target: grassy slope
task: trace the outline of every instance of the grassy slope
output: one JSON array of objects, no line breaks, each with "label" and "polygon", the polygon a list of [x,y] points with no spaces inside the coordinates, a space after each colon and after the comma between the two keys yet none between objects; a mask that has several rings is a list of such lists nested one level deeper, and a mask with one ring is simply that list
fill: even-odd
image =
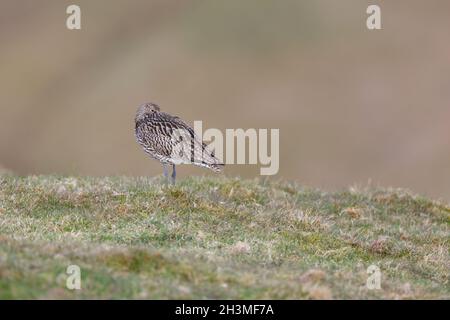
[{"label": "grassy slope", "polygon": [[[221,178],[193,178],[182,181],[175,187],[165,188],[158,179],[56,177],[52,176],[17,177],[0,175],[0,298],[295,298],[450,298],[449,281],[449,206],[422,198],[401,190],[378,190],[354,189],[333,193],[304,188],[294,184]],[[66,269],[69,264],[78,264],[82,271],[82,289],[77,292],[65,289]],[[382,290],[368,290],[365,285],[367,277],[366,268],[371,264],[377,264],[382,270]]]}]

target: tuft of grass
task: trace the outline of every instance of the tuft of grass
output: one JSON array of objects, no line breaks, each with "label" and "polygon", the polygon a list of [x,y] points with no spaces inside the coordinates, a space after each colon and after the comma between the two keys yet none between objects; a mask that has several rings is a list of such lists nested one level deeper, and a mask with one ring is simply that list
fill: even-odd
[{"label": "tuft of grass", "polygon": [[[450,298],[449,273],[449,242],[450,208],[448,204],[430,200],[404,190],[352,188],[338,192],[326,192],[303,187],[294,183],[221,177],[217,178],[198,177],[185,179],[175,186],[164,186],[160,178],[29,176],[0,175],[0,298],[8,299],[27,298],[84,299],[88,298],[191,299],[310,299],[353,298],[372,299]],[[81,270],[81,290],[66,289],[68,265],[78,265]],[[377,265],[381,271],[381,289],[369,290],[366,285],[369,265]]]}]

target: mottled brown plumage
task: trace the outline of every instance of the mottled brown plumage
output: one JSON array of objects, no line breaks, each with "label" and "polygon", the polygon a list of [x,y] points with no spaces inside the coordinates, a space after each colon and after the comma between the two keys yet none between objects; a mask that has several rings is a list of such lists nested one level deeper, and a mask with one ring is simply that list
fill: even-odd
[{"label": "mottled brown plumage", "polygon": [[164,175],[167,176],[167,172],[166,165],[170,163],[173,167],[172,180],[175,181],[176,174],[175,165],[182,164],[192,164],[210,169],[218,173],[223,166],[215,156],[195,133],[191,127],[178,117],[160,111],[159,106],[153,103],[145,103],[138,108],[135,119],[135,133],[137,141],[142,147],[146,153],[163,164],[164,168]]}]

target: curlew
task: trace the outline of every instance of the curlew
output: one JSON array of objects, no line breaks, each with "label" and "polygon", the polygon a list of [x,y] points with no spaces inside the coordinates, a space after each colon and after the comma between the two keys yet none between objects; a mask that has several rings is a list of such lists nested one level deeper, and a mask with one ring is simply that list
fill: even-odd
[{"label": "curlew", "polygon": [[210,169],[216,172],[221,172],[223,165],[202,141],[201,137],[197,136],[192,128],[180,118],[161,111],[159,105],[152,103],[145,103],[138,108],[135,119],[135,134],[137,141],[141,146],[145,152],[162,164],[164,177],[168,180],[168,170],[167,166],[172,165],[172,171],[171,180],[174,185],[176,178],[176,170],[175,166],[181,164],[192,164]]}]

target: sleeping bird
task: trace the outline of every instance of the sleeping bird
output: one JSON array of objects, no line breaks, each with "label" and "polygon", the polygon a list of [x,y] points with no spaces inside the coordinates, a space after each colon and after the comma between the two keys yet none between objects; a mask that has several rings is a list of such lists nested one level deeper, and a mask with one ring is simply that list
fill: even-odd
[{"label": "sleeping bird", "polygon": [[181,164],[191,164],[210,169],[216,172],[220,172],[224,165],[219,160],[203,141],[197,136],[192,128],[180,118],[161,111],[159,106],[154,103],[145,103],[138,108],[135,118],[135,135],[138,143],[148,155],[157,160],[163,165],[163,174],[168,181],[168,165],[172,166],[171,182],[175,185],[176,175],[176,170],[175,166]]}]

